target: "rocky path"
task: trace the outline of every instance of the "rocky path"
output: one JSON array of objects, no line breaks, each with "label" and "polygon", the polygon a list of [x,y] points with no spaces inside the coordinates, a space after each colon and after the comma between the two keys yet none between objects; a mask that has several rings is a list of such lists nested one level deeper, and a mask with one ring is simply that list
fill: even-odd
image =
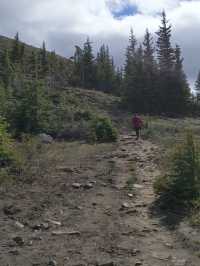
[{"label": "rocky path", "polygon": [[1,202],[0,206],[2,210],[0,214],[0,266],[140,266],[200,266],[200,259],[188,249],[184,249],[182,243],[177,240],[176,232],[168,229],[152,211],[152,205],[156,199],[152,187],[154,178],[160,173],[156,164],[159,154],[159,148],[148,141],[143,140],[136,142],[133,136],[127,135],[121,135],[117,148],[109,152],[105,151],[100,154],[91,157],[84,161],[84,167],[73,169],[61,166],[57,175],[52,175],[45,182],[40,184],[36,183],[31,186],[26,186],[22,189],[16,188],[2,192],[0,196]]},{"label": "rocky path", "polygon": [[122,171],[119,170],[116,181],[119,188],[122,189],[125,185],[130,174],[130,166],[129,162],[133,162],[136,166],[135,170],[137,179],[137,183],[132,185],[135,197],[126,200],[125,207],[127,215],[123,216],[122,221],[124,228],[127,228],[127,233],[120,245],[128,246],[132,242],[136,248],[132,251],[135,253],[135,257],[130,257],[126,265],[165,266],[196,266],[200,265],[200,259],[190,252],[182,247],[176,237],[176,231],[171,231],[161,223],[163,217],[157,218],[152,211],[152,207],[156,199],[153,190],[153,179],[160,174],[156,163],[159,157],[159,149],[153,144],[148,141],[143,141],[135,142],[131,136],[122,136],[121,139],[119,149],[121,156],[120,161],[117,157],[116,163]]}]

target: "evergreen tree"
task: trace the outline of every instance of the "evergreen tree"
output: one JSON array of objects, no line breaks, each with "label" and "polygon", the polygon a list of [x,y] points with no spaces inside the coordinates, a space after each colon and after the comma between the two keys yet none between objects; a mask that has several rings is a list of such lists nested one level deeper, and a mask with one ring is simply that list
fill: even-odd
[{"label": "evergreen tree", "polygon": [[126,58],[125,71],[124,85],[125,87],[125,101],[128,105],[131,110],[137,112],[144,112],[144,108],[145,103],[143,98],[144,94],[145,83],[144,68],[144,62],[143,58],[144,58],[142,45],[137,46],[137,42],[132,30],[131,28],[131,32],[129,40],[129,45],[127,48]]},{"label": "evergreen tree", "polygon": [[11,52],[11,59],[12,63],[19,63],[20,59],[20,44],[19,37],[19,33],[17,32],[14,39],[13,46]]},{"label": "evergreen tree", "polygon": [[118,67],[115,73],[114,78],[113,93],[114,94],[118,96],[123,96],[123,68],[120,68]]},{"label": "evergreen tree", "polygon": [[96,74],[94,61],[94,57],[90,40],[89,41],[89,37],[85,43],[84,42],[83,56],[82,61],[83,67],[83,71],[82,82],[84,87],[89,89],[94,88],[96,78],[95,75]]},{"label": "evergreen tree", "polygon": [[195,87],[196,95],[197,102],[199,105],[200,101],[200,70],[198,73],[197,79],[195,83]]},{"label": "evergreen tree", "polygon": [[48,57],[46,49],[46,45],[45,42],[43,42],[41,51],[40,52],[40,77],[41,79],[45,78],[48,72],[49,68],[48,61]]},{"label": "evergreen tree", "polygon": [[182,57],[181,53],[181,49],[179,45],[176,45],[175,50],[175,58],[173,82],[173,94],[174,92],[173,99],[173,108],[174,112],[179,113],[185,113],[190,99],[190,91],[189,87],[185,73],[183,69],[183,63],[184,59]]},{"label": "evergreen tree", "polygon": [[133,109],[134,87],[133,89],[134,78],[135,76],[136,51],[137,41],[134,35],[133,30],[132,28],[131,30],[129,40],[129,44],[126,50],[126,58],[124,70],[124,99],[126,106],[127,104],[129,108]]},{"label": "evergreen tree", "polygon": [[98,89],[105,92],[112,92],[114,84],[115,67],[114,66],[113,58],[110,57],[109,48],[104,45],[102,45],[98,54],[97,55],[96,63],[97,69],[97,81],[96,79],[97,84],[96,85],[97,89]]},{"label": "evergreen tree", "polygon": [[38,53],[34,51],[32,51],[27,59],[27,71],[28,69],[27,73],[29,77],[30,76],[31,79],[37,80],[39,75],[39,70]]},{"label": "evergreen tree", "polygon": [[[163,12],[162,15],[161,25],[157,33],[158,37],[157,44],[157,49],[159,68],[159,77],[158,82],[159,92],[158,97],[160,101],[160,111],[161,111],[167,114],[176,114],[181,112],[186,101],[185,96],[186,98],[186,90],[183,85],[182,64],[180,54],[180,50],[178,47],[174,50],[171,45],[171,27],[168,23],[165,12]],[[182,75],[182,77],[178,77],[177,75]],[[180,102],[183,101],[183,103]]]},{"label": "evergreen tree", "polygon": [[15,129],[15,135],[19,135],[22,133],[31,133],[29,134],[37,133],[41,131],[47,131],[49,123],[49,113],[50,107],[49,103],[48,95],[43,83],[36,81],[24,81],[22,84],[21,89],[18,94],[15,98],[15,102],[13,102],[9,111],[8,118],[10,122],[12,128]]},{"label": "evergreen tree", "polygon": [[74,60],[73,73],[71,83],[75,86],[79,86],[84,87],[84,80],[83,57],[83,51],[79,46],[75,46]]},{"label": "evergreen tree", "polygon": [[153,38],[147,28],[144,38],[143,44],[144,54],[143,52],[144,67],[145,85],[143,94],[144,104],[144,112],[147,113],[156,113],[157,109],[158,109],[157,88],[157,66],[156,61],[154,57],[154,54],[155,50],[153,42]]},{"label": "evergreen tree", "polygon": [[[135,57],[136,48],[137,44],[137,41],[134,35],[133,30],[132,28],[131,30],[129,40],[129,44],[126,51],[126,55],[125,70],[125,79],[127,83],[129,83],[129,79],[131,78],[133,70],[134,63]],[[128,87],[128,84],[127,85]]]},{"label": "evergreen tree", "polygon": [[10,60],[9,53],[7,49],[6,48],[3,54],[2,63],[1,78],[6,89],[8,89],[11,85],[13,78],[14,71],[13,68],[12,64]]},{"label": "evergreen tree", "polygon": [[156,33],[158,37],[157,42],[157,51],[159,66],[161,72],[166,72],[168,73],[173,71],[174,59],[174,51],[171,45],[171,33],[172,27],[173,26],[169,25],[167,18],[166,20],[166,14],[163,10],[162,14],[161,25],[159,28],[159,31]]}]

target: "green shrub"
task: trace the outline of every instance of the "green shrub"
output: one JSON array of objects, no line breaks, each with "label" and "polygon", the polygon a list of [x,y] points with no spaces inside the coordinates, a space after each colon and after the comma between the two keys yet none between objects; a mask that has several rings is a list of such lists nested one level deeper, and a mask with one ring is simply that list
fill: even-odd
[{"label": "green shrub", "polygon": [[170,159],[169,168],[169,173],[159,178],[155,181],[154,186],[155,192],[160,193],[166,195],[169,200],[175,201],[183,203],[189,203],[193,201],[191,200],[197,199],[200,195],[200,152],[198,146],[195,142],[192,133],[188,133],[186,138],[184,142],[176,147]]},{"label": "green shrub", "polygon": [[94,141],[105,142],[114,142],[117,140],[118,134],[116,129],[113,125],[110,119],[106,117],[98,117],[92,122],[91,131],[91,136]]},{"label": "green shrub", "polygon": [[7,124],[4,120],[0,119],[0,166],[1,168],[6,166],[10,164],[14,159],[13,143],[11,138],[7,131]]}]

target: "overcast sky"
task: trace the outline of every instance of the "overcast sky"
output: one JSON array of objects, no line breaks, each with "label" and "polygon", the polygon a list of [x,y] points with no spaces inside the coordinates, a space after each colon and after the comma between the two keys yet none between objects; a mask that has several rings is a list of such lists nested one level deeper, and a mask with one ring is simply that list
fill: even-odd
[{"label": "overcast sky", "polygon": [[160,17],[159,12],[165,9],[167,13],[168,18],[173,26],[173,44],[177,43],[181,45],[183,53],[185,59],[184,63],[186,72],[191,84],[196,78],[197,73],[200,68],[200,0],[100,0],[0,0],[0,34],[13,37],[18,30],[23,41],[36,46],[41,46],[42,41],[45,40],[49,50],[56,50],[57,53],[69,57],[73,55],[75,45],[82,45],[88,35],[93,43],[95,51],[103,42],[111,46],[111,51],[115,59],[116,64],[123,64],[124,55],[131,26],[137,38],[141,40],[147,27],[153,33],[157,31],[160,21]]}]

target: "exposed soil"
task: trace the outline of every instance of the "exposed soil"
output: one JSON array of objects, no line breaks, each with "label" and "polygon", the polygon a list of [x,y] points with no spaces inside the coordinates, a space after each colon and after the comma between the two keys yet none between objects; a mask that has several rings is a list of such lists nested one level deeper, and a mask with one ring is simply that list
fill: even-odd
[{"label": "exposed soil", "polygon": [[[75,162],[68,165],[67,158],[55,171],[44,180],[37,179],[32,185],[28,184],[23,186],[1,187],[0,199],[0,266],[43,266],[47,265],[70,266],[90,266],[101,265],[132,266],[136,265],[151,266],[200,266],[200,259],[195,252],[185,244],[184,240],[178,237],[176,228],[171,228],[162,222],[163,217],[154,211],[152,207],[156,199],[152,187],[153,179],[160,173],[156,163],[160,155],[159,148],[148,141],[141,140],[136,142],[132,135],[122,135],[118,144],[107,149],[97,149],[96,154],[88,152],[82,163]],[[86,144],[78,144],[82,147]]]}]

